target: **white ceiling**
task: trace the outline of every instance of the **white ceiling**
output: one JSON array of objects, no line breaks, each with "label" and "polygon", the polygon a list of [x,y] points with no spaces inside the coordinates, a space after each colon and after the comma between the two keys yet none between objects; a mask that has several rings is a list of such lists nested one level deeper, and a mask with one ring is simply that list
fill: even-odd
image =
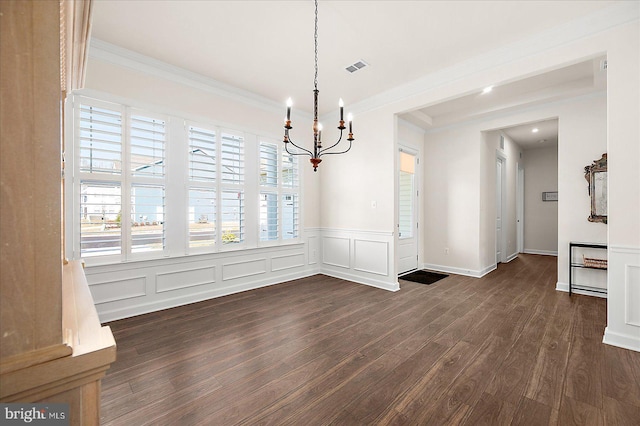
[{"label": "white ceiling", "polygon": [[[616,2],[608,1],[319,1],[319,82],[321,114],[334,110],[340,97],[349,105],[463,60],[491,51],[597,11]],[[94,3],[92,36],[96,38],[283,103],[291,95],[295,107],[310,112],[312,108],[313,73],[313,30],[314,6],[312,1],[203,1],[101,0]],[[371,65],[352,75],[343,68],[361,59]]]},{"label": "white ceiling", "polygon": [[[558,119],[553,119],[532,123],[528,123],[501,130],[524,150],[544,148],[551,146],[557,146],[558,140]],[[534,128],[539,131],[533,132]]]},{"label": "white ceiling", "polygon": [[476,120],[511,112],[516,108],[526,108],[537,105],[606,90],[606,71],[601,68],[606,57],[602,56],[537,75],[508,83],[494,85],[490,92],[484,93],[480,89],[475,93],[470,94],[403,114],[401,118],[428,131],[436,130],[472,120]]}]

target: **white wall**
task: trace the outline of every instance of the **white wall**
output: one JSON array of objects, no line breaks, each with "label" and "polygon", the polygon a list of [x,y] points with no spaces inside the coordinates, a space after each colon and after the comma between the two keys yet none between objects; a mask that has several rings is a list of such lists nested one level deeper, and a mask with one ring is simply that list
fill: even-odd
[{"label": "white wall", "polygon": [[524,253],[557,255],[558,247],[558,201],[542,201],[542,192],[558,191],[558,149],[556,144],[549,147],[525,150],[523,154],[524,174]]},{"label": "white wall", "polygon": [[480,189],[479,185],[481,169],[479,160],[481,151],[480,134],[475,128],[463,127],[444,132],[425,134],[425,161],[429,166],[424,168],[423,190],[425,205],[422,233],[425,240],[424,261],[428,268],[472,275],[480,275]]}]

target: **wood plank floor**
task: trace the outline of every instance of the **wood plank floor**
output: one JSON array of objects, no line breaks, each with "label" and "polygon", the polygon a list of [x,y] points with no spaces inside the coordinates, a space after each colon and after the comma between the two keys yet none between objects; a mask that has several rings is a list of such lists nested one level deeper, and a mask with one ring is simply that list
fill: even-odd
[{"label": "wood plank floor", "polygon": [[640,353],[601,344],[606,318],[606,300],[556,292],[556,257],[523,255],[481,279],[453,275],[430,286],[401,281],[401,291],[393,293],[320,275],[256,290],[110,323],[118,345],[117,359],[103,381],[101,421],[106,425],[407,425],[504,425],[640,425]]}]

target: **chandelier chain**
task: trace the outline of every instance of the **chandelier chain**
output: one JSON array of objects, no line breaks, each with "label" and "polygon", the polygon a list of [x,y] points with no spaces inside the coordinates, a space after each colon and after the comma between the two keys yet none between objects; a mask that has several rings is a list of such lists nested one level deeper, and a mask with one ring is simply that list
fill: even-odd
[{"label": "chandelier chain", "polygon": [[314,35],[315,57],[315,66],[314,87],[317,91],[318,81],[318,1],[316,0],[315,3],[315,30]]}]

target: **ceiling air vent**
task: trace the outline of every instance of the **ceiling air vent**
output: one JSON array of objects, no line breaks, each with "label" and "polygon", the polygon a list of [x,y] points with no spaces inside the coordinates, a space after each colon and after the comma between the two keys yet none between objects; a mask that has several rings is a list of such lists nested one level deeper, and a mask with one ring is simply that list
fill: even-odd
[{"label": "ceiling air vent", "polygon": [[362,60],[360,60],[350,65],[345,68],[348,72],[353,73],[367,66],[368,64]]}]

